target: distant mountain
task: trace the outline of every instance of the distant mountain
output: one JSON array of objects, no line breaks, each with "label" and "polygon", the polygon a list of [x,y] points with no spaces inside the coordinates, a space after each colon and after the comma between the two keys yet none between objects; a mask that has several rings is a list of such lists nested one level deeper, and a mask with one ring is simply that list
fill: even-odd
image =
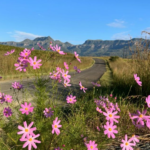
[{"label": "distant mountain", "polygon": [[[144,39],[138,38],[134,38],[130,40],[87,40],[82,44],[78,45],[74,45],[68,42],[66,42],[64,43],[58,40],[54,40],[49,36],[47,37],[38,37],[33,40],[27,39],[21,42],[12,42],[14,41],[6,42],[0,42],[0,45],[7,45],[19,47],[22,47],[30,49],[33,47],[34,47],[34,49],[40,50],[39,46],[36,44],[38,43],[42,46],[47,50],[48,50],[50,43],[51,40],[54,47],[56,44],[61,47],[61,50],[65,52],[69,52],[72,53],[75,51],[81,56],[116,56],[123,57],[127,55],[131,55],[131,53],[129,50],[129,45],[133,52],[134,51],[136,46],[136,43],[141,43],[142,45],[146,45],[146,40]],[[147,42],[150,42],[150,40],[147,40]],[[149,44],[148,47],[150,47]]]}]

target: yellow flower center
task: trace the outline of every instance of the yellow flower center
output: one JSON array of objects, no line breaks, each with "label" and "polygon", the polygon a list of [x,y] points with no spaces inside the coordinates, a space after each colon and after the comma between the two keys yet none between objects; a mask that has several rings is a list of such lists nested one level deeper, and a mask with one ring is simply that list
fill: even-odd
[{"label": "yellow flower center", "polygon": [[27,56],[27,53],[24,54]]},{"label": "yellow flower center", "polygon": [[25,132],[28,132],[30,130],[26,129],[25,128]]},{"label": "yellow flower center", "polygon": [[149,104],[150,106],[150,103]]},{"label": "yellow flower center", "polygon": [[8,113],[8,111],[5,112]]},{"label": "yellow flower center", "polygon": [[9,100],[9,98],[6,99]]},{"label": "yellow flower center", "polygon": [[84,86],[81,87],[84,88]]},{"label": "yellow flower center", "polygon": [[144,116],[141,114],[138,116],[141,118]]},{"label": "yellow flower center", "polygon": [[112,131],[112,129],[110,128],[107,130]]},{"label": "yellow flower center", "polygon": [[112,117],[112,114],[109,114],[109,117]]},{"label": "yellow flower center", "polygon": [[71,101],[72,101],[71,97],[70,100]]},{"label": "yellow flower center", "polygon": [[55,125],[54,128],[57,128],[57,125]]},{"label": "yellow flower center", "polygon": [[29,141],[32,141],[32,138],[30,138]]},{"label": "yellow flower center", "polygon": [[132,137],[135,137],[135,135],[132,135]]},{"label": "yellow flower center", "polygon": [[60,52],[60,50],[56,50],[59,52]]},{"label": "yellow flower center", "polygon": [[64,76],[66,77],[68,75],[65,74]]},{"label": "yellow flower center", "polygon": [[93,149],[93,146],[90,146],[91,149]]},{"label": "yellow flower center", "polygon": [[36,62],[32,63],[35,65],[36,65]]},{"label": "yellow flower center", "polygon": [[125,144],[126,146],[129,145],[127,141]]},{"label": "yellow flower center", "polygon": [[25,110],[28,110],[28,108],[25,108]]}]

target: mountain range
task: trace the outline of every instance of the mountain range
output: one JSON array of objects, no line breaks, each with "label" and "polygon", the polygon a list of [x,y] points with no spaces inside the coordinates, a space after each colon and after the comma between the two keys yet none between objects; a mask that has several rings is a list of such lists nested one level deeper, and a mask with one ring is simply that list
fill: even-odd
[{"label": "mountain range", "polygon": [[[130,50],[129,52],[129,45],[133,52],[135,50],[136,46],[137,43],[141,43],[142,45],[150,47],[149,44],[148,44],[146,44],[146,40],[145,39],[139,38],[134,38],[130,40],[87,40],[82,44],[78,45],[74,45],[68,42],[66,42],[64,43],[58,40],[54,40],[49,36],[47,37],[38,37],[33,40],[27,39],[21,42],[15,42],[11,41],[5,42],[0,42],[0,45],[7,45],[11,46],[22,47],[30,49],[33,47],[37,50],[40,50],[40,47],[36,44],[38,43],[42,46],[47,50],[48,50],[50,43],[51,40],[52,42],[52,46],[56,46],[56,44],[61,47],[61,50],[65,52],[73,53],[75,51],[81,56],[98,56],[96,57],[103,56],[117,56],[125,58],[130,58],[131,54],[132,54]],[[147,40],[147,43],[148,43],[150,42],[150,40]],[[143,48],[142,49],[143,51]]]}]

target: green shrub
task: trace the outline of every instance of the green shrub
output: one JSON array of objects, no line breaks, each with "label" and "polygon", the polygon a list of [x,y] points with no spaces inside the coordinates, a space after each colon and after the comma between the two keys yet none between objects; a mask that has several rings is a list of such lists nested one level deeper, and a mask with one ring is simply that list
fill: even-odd
[{"label": "green shrub", "polygon": [[108,59],[111,61],[115,61],[120,58],[117,56],[112,56]]}]

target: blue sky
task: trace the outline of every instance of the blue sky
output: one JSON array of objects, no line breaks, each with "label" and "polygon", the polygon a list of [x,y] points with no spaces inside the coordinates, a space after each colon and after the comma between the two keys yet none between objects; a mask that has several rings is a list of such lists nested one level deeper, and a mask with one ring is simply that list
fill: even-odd
[{"label": "blue sky", "polygon": [[75,45],[79,44],[83,44],[87,39],[94,40],[99,40],[97,39],[106,40],[130,40],[130,38],[145,38],[150,39],[149,35],[145,33],[141,34],[142,31],[150,32],[150,7],[150,0],[136,0],[138,1],[132,0],[81,0],[0,0],[0,42],[5,42],[9,41],[20,42],[27,38],[32,40],[38,37],[45,37],[49,36],[55,40],[59,40],[63,42],[69,42]]}]

